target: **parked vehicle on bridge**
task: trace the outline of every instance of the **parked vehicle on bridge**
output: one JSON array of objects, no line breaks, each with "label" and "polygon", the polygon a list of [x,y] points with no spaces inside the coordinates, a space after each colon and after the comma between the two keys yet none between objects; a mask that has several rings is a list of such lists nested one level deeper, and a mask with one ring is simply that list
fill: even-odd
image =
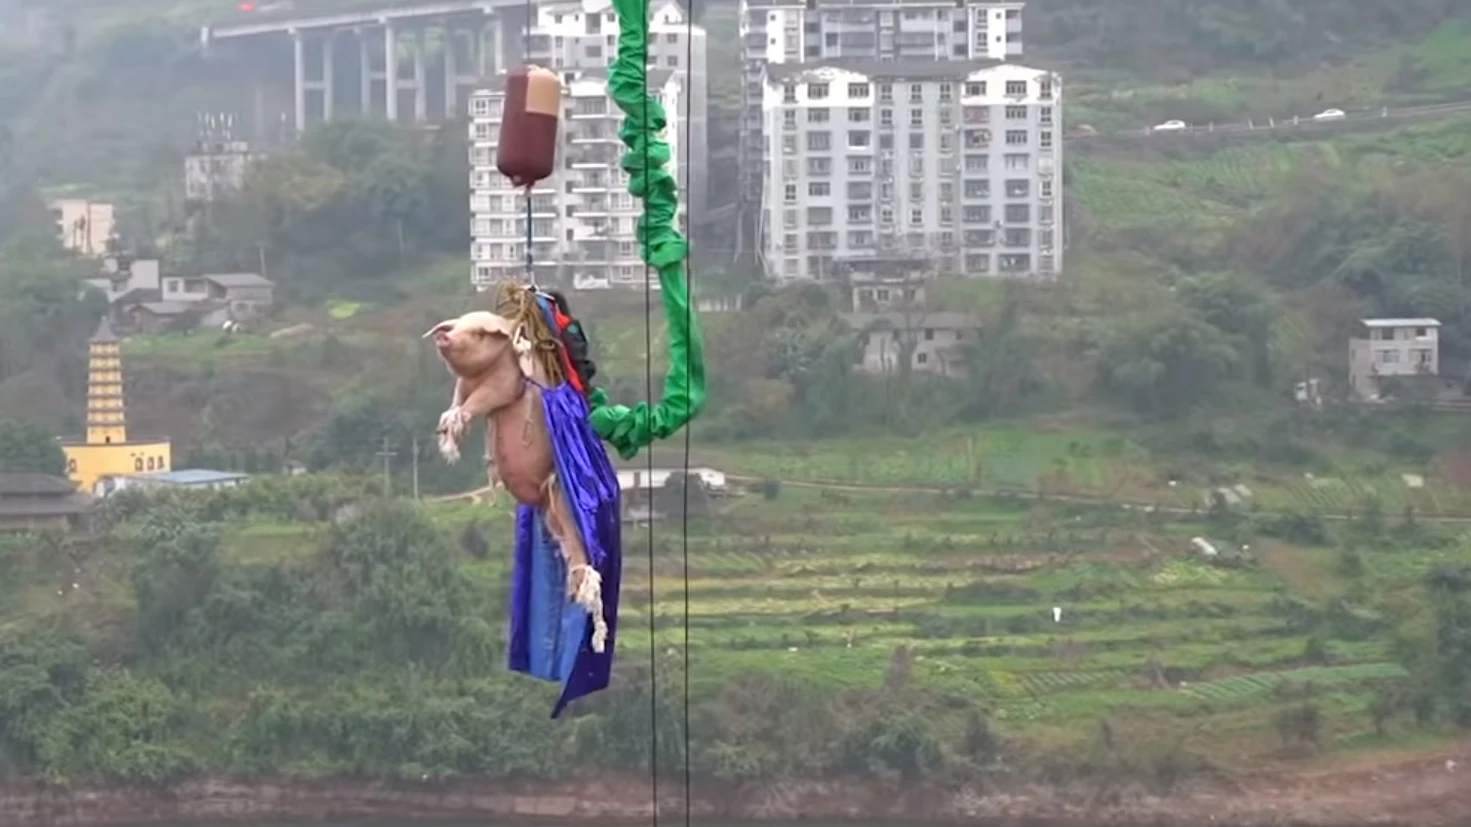
[{"label": "parked vehicle on bridge", "polygon": [[1152,132],[1163,131],[1181,131],[1187,129],[1188,125],[1184,122],[1180,120],[1170,120],[1150,128]]},{"label": "parked vehicle on bridge", "polygon": [[1343,110],[1335,108],[1330,108],[1314,115],[1313,119],[1317,121],[1324,121],[1341,120],[1347,116]]}]

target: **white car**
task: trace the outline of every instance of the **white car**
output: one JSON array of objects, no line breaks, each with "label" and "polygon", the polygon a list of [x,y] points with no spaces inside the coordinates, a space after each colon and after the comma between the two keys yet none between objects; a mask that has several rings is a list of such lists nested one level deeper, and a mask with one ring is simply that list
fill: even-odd
[{"label": "white car", "polygon": [[1343,120],[1346,116],[1343,110],[1335,108],[1330,108],[1314,115],[1313,119],[1317,121]]},{"label": "white car", "polygon": [[1152,127],[1151,131],[1178,131],[1187,129],[1188,125],[1184,122],[1180,120],[1170,120]]}]

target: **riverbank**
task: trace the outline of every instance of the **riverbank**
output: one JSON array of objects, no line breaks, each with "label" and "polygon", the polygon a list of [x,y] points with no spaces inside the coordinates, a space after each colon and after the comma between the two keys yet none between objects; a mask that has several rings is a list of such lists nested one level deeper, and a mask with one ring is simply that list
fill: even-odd
[{"label": "riverbank", "polygon": [[[1163,796],[1134,787],[1088,784],[1053,786],[1008,782],[979,787],[898,786],[868,781],[789,781],[763,785],[700,785],[694,791],[692,812],[700,821],[765,822],[984,823],[1002,825],[1143,825],[1147,824],[1318,825],[1325,827],[1378,824],[1412,827],[1450,827],[1471,822],[1471,746],[1456,751],[1393,764],[1233,781],[1189,784]],[[355,819],[434,821],[516,820],[641,822],[649,819],[649,779],[632,773],[577,783],[477,782],[390,784],[347,780],[239,782],[201,779],[161,789],[71,788],[13,785],[0,792],[0,825],[7,827],[93,827],[274,821],[303,822]],[[662,785],[664,818],[683,819],[682,787],[671,780]]]}]

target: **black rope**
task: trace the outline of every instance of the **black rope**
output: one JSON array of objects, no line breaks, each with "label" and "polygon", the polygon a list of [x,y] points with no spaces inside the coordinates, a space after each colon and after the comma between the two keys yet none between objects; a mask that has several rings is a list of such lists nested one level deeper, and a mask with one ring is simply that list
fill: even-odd
[{"label": "black rope", "polygon": [[[685,827],[692,827],[691,699],[690,621],[691,617],[689,540],[690,463],[693,417],[684,426],[681,542],[683,593],[683,706]],[[688,195],[693,174],[693,147],[691,142],[692,104],[694,87],[693,56],[694,0],[686,10],[686,46],[684,103],[685,107],[684,140],[681,148],[685,156],[686,222],[685,290],[686,294],[685,329],[689,332],[693,323],[693,222]],[[685,348],[685,375],[689,376],[692,366],[690,347]],[[708,188],[702,188],[702,195],[707,192]]]},{"label": "black rope", "polygon": [[[532,191],[536,182],[532,182],[525,188],[525,219],[526,223],[525,242],[526,246],[524,259],[525,263],[526,279],[528,286],[535,288],[536,284],[533,253],[534,236],[533,229],[533,198]],[[523,32],[523,63],[529,70],[530,64],[530,52],[531,34],[534,12],[532,0],[526,0],[524,7],[525,21]],[[500,49],[500,42],[496,47]]]},{"label": "black rope", "polygon": [[[656,619],[655,614],[656,597],[655,566],[653,476],[654,468],[652,444],[646,454],[647,475],[644,482],[647,502],[648,619],[649,657],[650,752],[651,818],[653,827],[659,825],[659,805],[658,754],[659,750]],[[641,103],[639,128],[643,136],[642,149],[645,187],[640,225],[644,225],[649,212],[648,205],[650,188],[649,163],[650,126],[649,113],[648,63],[650,31],[648,6],[641,3],[643,18],[642,25],[644,34],[641,61],[643,95]],[[641,226],[644,273],[646,384],[646,405],[654,405],[652,362],[652,297],[649,234],[647,225]]]}]

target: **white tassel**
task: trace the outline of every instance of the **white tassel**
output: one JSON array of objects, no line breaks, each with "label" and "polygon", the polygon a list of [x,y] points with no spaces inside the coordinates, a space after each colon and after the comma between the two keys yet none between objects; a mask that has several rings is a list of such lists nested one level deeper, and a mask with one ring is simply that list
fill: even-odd
[{"label": "white tassel", "polygon": [[594,626],[590,644],[595,653],[601,653],[605,650],[608,633],[607,621],[604,617],[601,593],[601,575],[589,565],[580,565],[569,570],[569,579],[579,570],[584,574],[573,596],[574,602],[586,609],[592,617]]}]

